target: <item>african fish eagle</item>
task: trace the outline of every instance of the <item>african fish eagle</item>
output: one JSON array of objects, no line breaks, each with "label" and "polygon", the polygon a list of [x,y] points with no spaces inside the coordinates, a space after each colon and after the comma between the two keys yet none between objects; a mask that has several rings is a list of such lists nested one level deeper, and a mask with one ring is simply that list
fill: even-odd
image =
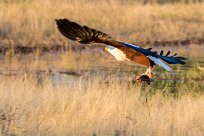
[{"label": "african fish eagle", "polygon": [[82,26],[75,22],[73,22],[67,19],[56,19],[57,26],[60,32],[67,38],[71,40],[73,40],[83,44],[96,43],[102,43],[107,45],[104,49],[111,54],[119,61],[124,61],[126,60],[135,62],[145,66],[149,67],[146,72],[136,77],[136,80],[141,81],[143,76],[145,81],[148,76],[148,82],[152,81],[154,74],[152,71],[153,66],[157,64],[158,65],[164,68],[165,70],[170,71],[172,70],[168,64],[185,64],[185,60],[187,60],[183,57],[177,56],[177,54],[171,55],[169,50],[166,55],[163,55],[163,50],[159,53],[151,51],[152,48],[145,49],[137,45],[135,45],[123,42],[118,41],[114,39],[105,33],[102,32],[91,28],[86,26]]}]

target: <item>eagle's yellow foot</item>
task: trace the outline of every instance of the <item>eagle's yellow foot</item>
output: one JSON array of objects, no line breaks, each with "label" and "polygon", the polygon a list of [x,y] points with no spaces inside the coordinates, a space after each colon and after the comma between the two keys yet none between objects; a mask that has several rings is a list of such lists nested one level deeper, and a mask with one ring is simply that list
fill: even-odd
[{"label": "eagle's yellow foot", "polygon": [[153,78],[155,74],[156,73],[152,72],[152,68],[151,67],[147,69],[147,71],[139,76],[136,77],[136,81],[139,82],[147,82],[147,83],[149,86],[152,81],[153,83]]},{"label": "eagle's yellow foot", "polygon": [[145,73],[141,75],[146,75],[150,78],[153,78],[155,74],[152,70],[152,67],[149,67]]}]

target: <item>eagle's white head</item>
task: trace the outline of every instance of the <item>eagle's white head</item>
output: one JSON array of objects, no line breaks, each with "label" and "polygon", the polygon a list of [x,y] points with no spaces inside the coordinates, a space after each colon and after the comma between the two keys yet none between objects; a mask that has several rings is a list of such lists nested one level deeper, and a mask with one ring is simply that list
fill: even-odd
[{"label": "eagle's white head", "polygon": [[127,59],[126,56],[123,51],[120,50],[112,46],[106,46],[104,50],[105,50],[111,54],[119,61],[123,61]]}]

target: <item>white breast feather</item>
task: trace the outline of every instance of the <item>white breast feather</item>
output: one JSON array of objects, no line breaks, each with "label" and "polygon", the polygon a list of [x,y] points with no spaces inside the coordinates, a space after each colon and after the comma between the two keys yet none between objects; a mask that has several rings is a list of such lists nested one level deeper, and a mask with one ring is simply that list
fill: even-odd
[{"label": "white breast feather", "polygon": [[119,61],[123,61],[127,59],[125,53],[122,51],[112,46],[108,46],[105,48],[109,49],[105,51],[107,51],[111,54]]}]

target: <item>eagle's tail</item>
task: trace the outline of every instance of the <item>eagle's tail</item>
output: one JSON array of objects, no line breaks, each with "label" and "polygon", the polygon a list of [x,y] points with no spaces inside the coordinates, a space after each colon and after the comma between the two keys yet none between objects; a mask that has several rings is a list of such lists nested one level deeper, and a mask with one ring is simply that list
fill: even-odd
[{"label": "eagle's tail", "polygon": [[78,24],[67,19],[56,19],[57,26],[60,32],[66,37],[71,40],[77,41],[81,43],[87,44],[92,42],[96,42],[103,43],[107,40],[109,39],[113,39],[110,36],[104,33],[94,29],[90,28],[86,26],[82,26]]}]

